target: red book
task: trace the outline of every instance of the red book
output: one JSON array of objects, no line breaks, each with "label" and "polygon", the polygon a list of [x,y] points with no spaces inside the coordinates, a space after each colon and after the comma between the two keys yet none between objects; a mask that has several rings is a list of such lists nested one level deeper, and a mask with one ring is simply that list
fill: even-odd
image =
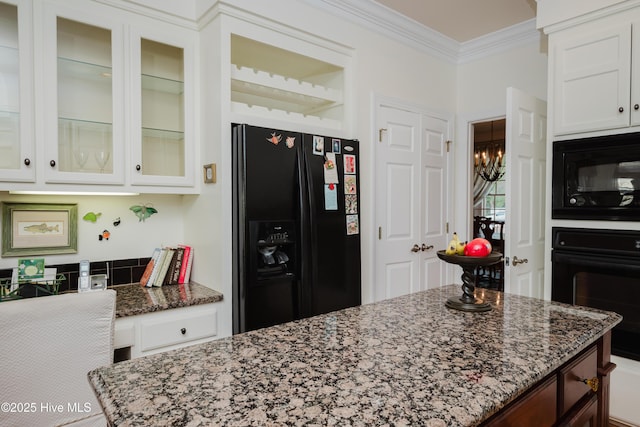
[{"label": "red book", "polygon": [[186,245],[178,245],[183,248],[184,248],[184,253],[182,257],[182,262],[179,275],[178,283],[183,284],[181,283],[185,283],[185,279],[187,271],[187,268],[189,263],[185,261],[188,261],[191,255],[191,247]]}]

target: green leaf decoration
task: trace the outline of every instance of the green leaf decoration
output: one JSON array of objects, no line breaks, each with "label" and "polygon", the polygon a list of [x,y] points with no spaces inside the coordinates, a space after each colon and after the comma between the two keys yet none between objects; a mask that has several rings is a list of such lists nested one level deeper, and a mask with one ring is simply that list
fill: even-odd
[{"label": "green leaf decoration", "polygon": [[88,212],[88,213],[83,216],[83,220],[92,222],[94,224],[101,215],[101,213]]},{"label": "green leaf decoration", "polygon": [[144,205],[134,205],[129,208],[138,218],[138,220],[143,222],[153,214],[158,213],[158,211],[154,208],[150,206]]}]

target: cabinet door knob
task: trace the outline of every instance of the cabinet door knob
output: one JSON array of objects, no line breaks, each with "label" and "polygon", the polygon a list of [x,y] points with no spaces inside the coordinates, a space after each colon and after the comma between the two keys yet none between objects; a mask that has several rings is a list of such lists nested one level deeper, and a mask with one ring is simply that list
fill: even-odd
[{"label": "cabinet door knob", "polygon": [[54,160],[50,160],[50,165],[52,168],[56,166],[56,161]]},{"label": "cabinet door knob", "polygon": [[621,113],[625,112],[624,111],[624,109],[621,105],[621,107],[619,107],[618,111]]},{"label": "cabinet door knob", "polygon": [[586,384],[590,387],[593,392],[597,392],[599,387],[599,381],[597,377],[593,377],[595,378],[587,379],[580,379],[580,381]]},{"label": "cabinet door knob", "polygon": [[185,335],[186,333],[186,328],[181,328],[181,330],[180,330],[182,335]]},{"label": "cabinet door knob", "polygon": [[140,171],[141,169],[141,165],[139,164],[138,163],[135,167],[136,171]]},{"label": "cabinet door knob", "polygon": [[434,248],[434,246],[432,245],[427,245],[423,243],[421,246],[421,251],[426,251]]},{"label": "cabinet door knob", "polygon": [[415,243],[411,249],[412,250],[410,251],[415,253],[420,251],[421,250],[420,246],[419,246],[416,244]]},{"label": "cabinet door knob", "polygon": [[31,162],[29,158],[25,158],[24,161],[24,165],[29,166]]},{"label": "cabinet door knob", "polygon": [[634,110],[636,110],[640,109],[640,105],[638,104],[634,104]]}]

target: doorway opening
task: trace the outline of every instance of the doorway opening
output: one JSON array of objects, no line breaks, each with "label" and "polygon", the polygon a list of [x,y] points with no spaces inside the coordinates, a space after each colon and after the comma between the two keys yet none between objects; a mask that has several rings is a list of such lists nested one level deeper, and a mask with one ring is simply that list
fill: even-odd
[{"label": "doorway opening", "polygon": [[[473,180],[473,237],[481,237],[487,239],[492,245],[493,251],[504,253],[505,226],[506,216],[505,158],[505,138],[506,118],[472,124],[473,146],[473,168],[472,172]],[[504,291],[504,259],[501,262],[489,267],[479,267],[476,272],[477,281],[476,286]]]}]

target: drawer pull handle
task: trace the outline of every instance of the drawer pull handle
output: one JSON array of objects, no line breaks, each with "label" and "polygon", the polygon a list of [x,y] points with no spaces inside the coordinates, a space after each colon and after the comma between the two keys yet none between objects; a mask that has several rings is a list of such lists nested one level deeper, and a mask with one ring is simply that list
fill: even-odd
[{"label": "drawer pull handle", "polygon": [[597,377],[593,377],[595,378],[587,379],[581,379],[580,381],[584,383],[590,387],[593,392],[597,392],[599,387],[599,381]]},{"label": "drawer pull handle", "polygon": [[[181,328],[181,330],[180,330],[182,335],[185,335],[186,333],[186,328]],[[597,379],[596,380],[597,382]]]}]

